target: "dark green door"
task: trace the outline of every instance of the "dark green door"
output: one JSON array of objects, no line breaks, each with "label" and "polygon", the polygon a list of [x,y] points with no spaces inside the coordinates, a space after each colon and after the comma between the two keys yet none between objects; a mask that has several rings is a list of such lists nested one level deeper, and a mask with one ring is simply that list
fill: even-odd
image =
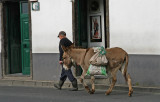
[{"label": "dark green door", "polygon": [[8,61],[9,67],[8,74],[22,73],[20,72],[22,72],[21,63],[21,42],[20,27],[20,15],[18,9],[19,11],[19,3],[12,2],[14,3],[6,3],[6,8],[7,26],[8,42],[8,56],[9,54]]},{"label": "dark green door", "polygon": [[[77,21],[78,25],[78,29],[77,27],[78,35],[77,33],[76,38],[79,38],[77,39],[76,40],[76,46],[83,46],[81,47],[86,48],[88,47],[88,43],[87,38],[88,40],[87,29],[87,0],[77,0],[78,3],[75,3],[78,5],[75,5],[79,8],[77,9],[78,15],[78,23]],[[82,68],[80,66],[76,66],[76,76],[80,76],[82,73]]]},{"label": "dark green door", "polygon": [[23,75],[29,75],[30,73],[30,44],[29,29],[29,21],[28,6],[28,2],[20,2],[20,20],[21,36],[21,47],[22,63],[22,71]]}]

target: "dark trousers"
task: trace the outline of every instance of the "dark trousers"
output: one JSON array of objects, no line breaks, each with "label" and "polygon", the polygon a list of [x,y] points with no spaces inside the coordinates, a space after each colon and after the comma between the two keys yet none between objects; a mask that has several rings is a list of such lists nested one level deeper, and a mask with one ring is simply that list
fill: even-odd
[{"label": "dark trousers", "polygon": [[64,69],[62,64],[62,70],[60,80],[65,81],[67,78],[68,76],[68,78],[72,83],[75,79],[72,73],[71,69],[67,70]]}]

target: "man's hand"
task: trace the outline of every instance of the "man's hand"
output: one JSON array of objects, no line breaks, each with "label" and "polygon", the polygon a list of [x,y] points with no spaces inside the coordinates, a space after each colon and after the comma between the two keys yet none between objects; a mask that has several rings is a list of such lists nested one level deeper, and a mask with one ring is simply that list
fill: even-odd
[{"label": "man's hand", "polygon": [[59,61],[59,64],[63,64],[63,61]]}]

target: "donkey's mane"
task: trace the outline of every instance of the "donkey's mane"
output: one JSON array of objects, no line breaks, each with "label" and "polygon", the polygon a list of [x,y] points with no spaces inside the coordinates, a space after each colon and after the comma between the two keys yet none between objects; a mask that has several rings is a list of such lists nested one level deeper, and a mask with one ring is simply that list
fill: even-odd
[{"label": "donkey's mane", "polygon": [[82,47],[80,47],[82,46],[76,46],[71,48],[76,49],[87,49]]}]

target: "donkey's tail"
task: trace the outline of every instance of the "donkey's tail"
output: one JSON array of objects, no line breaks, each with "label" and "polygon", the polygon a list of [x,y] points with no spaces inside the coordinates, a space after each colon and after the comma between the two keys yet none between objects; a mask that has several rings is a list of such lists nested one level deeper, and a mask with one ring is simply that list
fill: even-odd
[{"label": "donkey's tail", "polygon": [[127,70],[129,57],[127,53],[126,53],[123,65],[122,68],[123,66],[122,71],[122,73],[126,81],[128,81],[128,77],[127,79],[128,74]]}]

